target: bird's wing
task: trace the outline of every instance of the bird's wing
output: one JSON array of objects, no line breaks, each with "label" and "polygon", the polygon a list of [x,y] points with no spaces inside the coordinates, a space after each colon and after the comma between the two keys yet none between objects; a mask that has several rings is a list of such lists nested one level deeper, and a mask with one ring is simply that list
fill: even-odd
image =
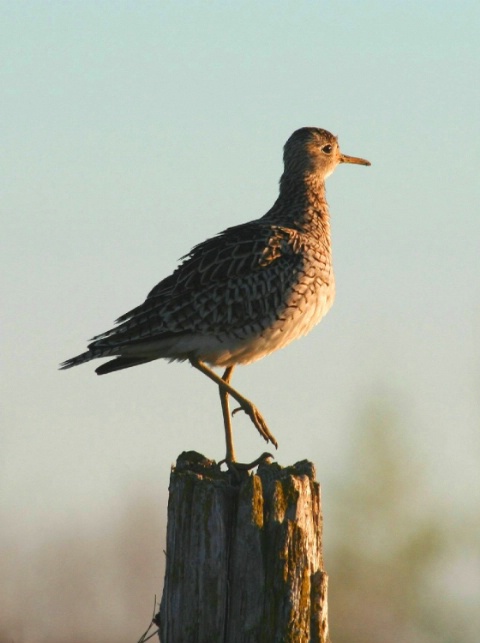
[{"label": "bird's wing", "polygon": [[103,334],[93,338],[94,342],[106,340],[123,344],[160,338],[166,334],[193,333],[213,334],[230,331],[261,323],[279,312],[285,299],[285,294],[293,285],[303,262],[298,231],[255,221],[248,224],[233,227],[194,247],[174,272],[154,287],[148,295],[144,303],[123,315],[117,321],[119,326]]}]

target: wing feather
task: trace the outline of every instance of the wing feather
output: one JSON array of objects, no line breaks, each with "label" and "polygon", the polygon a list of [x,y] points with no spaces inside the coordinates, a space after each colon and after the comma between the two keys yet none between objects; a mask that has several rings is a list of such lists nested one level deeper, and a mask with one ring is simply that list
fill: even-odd
[{"label": "wing feather", "polygon": [[280,314],[285,299],[284,295],[297,281],[298,272],[302,269],[303,257],[297,247],[298,231],[268,224],[259,227],[259,220],[251,223],[233,227],[194,247],[174,272],[154,287],[147,296],[145,302],[118,318],[118,326],[94,338],[93,344],[121,345],[160,339],[165,335],[188,333],[216,334],[226,332],[237,332],[250,326],[261,327],[272,321],[272,317]]}]

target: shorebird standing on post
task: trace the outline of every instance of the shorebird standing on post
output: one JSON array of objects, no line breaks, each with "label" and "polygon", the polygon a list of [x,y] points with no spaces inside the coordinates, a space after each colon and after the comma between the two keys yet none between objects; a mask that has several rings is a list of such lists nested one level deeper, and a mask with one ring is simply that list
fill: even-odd
[{"label": "shorebird standing on post", "polygon": [[[367,160],[342,154],[336,136],[323,129],[305,127],[294,132],[284,146],[284,172],[280,180],[279,196],[270,210],[261,218],[229,228],[193,248],[176,270],[154,287],[142,304],[120,317],[116,327],[93,338],[86,352],[64,362],[60,368],[66,369],[97,358],[116,356],[96,369],[97,374],[101,375],[163,358],[172,361],[187,361],[219,386],[226,438],[226,463],[233,466],[236,461],[232,433],[229,395],[249,417],[262,437],[276,447],[277,443],[257,407],[230,385],[234,366],[255,362],[309,332],[327,312],[333,303],[335,289],[331,255],[330,218],[325,192],[325,180],[340,163],[371,165]],[[221,377],[209,367],[223,367],[225,371]]]}]

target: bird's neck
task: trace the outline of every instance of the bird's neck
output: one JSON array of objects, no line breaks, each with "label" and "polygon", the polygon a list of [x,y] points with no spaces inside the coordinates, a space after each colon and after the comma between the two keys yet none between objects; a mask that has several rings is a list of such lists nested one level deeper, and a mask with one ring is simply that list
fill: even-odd
[{"label": "bird's neck", "polygon": [[316,174],[308,174],[301,176],[297,176],[285,173],[280,180],[280,195],[271,211],[272,215],[276,210],[281,217],[283,225],[288,224],[303,230],[316,227],[329,228],[329,211],[326,199],[325,184],[324,180],[319,179]]}]

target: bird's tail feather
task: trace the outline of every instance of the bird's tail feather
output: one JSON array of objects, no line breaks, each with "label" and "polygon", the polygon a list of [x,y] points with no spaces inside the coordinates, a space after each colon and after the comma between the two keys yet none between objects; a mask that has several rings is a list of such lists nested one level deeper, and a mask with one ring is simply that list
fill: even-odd
[{"label": "bird's tail feather", "polygon": [[108,373],[146,363],[153,360],[149,358],[138,358],[116,357],[118,358],[109,361],[97,368],[95,372],[99,375],[109,374]]},{"label": "bird's tail feather", "polygon": [[89,361],[95,358],[95,356],[90,350],[67,360],[61,363],[59,367],[60,370],[65,370]]}]

